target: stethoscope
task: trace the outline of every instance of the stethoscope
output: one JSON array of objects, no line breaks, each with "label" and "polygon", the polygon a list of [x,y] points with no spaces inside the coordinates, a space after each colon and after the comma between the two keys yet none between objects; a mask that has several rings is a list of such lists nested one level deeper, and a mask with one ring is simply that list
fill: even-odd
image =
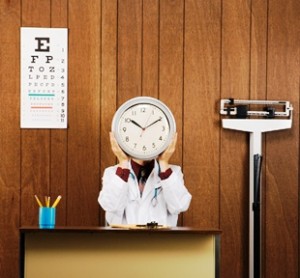
[{"label": "stethoscope", "polygon": [[161,186],[159,187],[158,187],[154,189],[154,195],[151,200],[151,203],[154,208],[157,204],[158,202],[158,201],[157,197],[162,190]]},{"label": "stethoscope", "polygon": [[[162,191],[162,187],[161,186],[154,189],[154,194],[151,200],[151,203],[153,207],[156,207],[157,203],[158,205],[158,200],[157,198],[161,191]],[[136,179],[136,178],[135,174],[130,171],[130,175],[135,181]],[[159,171],[160,173],[160,168]]]}]

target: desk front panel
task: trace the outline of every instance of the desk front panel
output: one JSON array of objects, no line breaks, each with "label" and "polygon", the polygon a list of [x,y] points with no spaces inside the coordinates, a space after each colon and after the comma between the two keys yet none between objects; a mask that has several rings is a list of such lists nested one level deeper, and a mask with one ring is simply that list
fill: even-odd
[{"label": "desk front panel", "polygon": [[216,239],[214,235],[158,233],[102,233],[104,234],[96,233],[29,233],[24,234],[24,255],[25,259],[24,266],[24,274],[26,278],[81,277],[93,278],[104,277],[106,278],[125,277],[163,277],[194,278],[192,277],[212,278],[216,278]]}]

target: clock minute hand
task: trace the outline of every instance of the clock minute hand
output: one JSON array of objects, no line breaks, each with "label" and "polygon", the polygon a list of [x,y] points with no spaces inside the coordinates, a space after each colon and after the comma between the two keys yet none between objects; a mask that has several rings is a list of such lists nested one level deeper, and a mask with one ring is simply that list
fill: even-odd
[{"label": "clock minute hand", "polygon": [[130,122],[131,122],[135,125],[142,129],[143,130],[145,129],[139,124],[135,121],[131,119],[130,118]]},{"label": "clock minute hand", "polygon": [[149,127],[162,120],[162,117],[160,117],[160,118],[146,126],[144,129],[147,129]]}]

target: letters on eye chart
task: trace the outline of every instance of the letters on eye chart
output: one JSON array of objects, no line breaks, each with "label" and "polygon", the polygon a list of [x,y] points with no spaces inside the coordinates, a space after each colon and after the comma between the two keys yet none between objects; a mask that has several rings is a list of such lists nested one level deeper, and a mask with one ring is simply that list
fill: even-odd
[{"label": "letters on eye chart", "polygon": [[67,128],[67,71],[68,67],[67,63],[68,55],[68,30],[65,28],[35,28],[21,27],[21,87],[20,85],[21,104],[20,112],[21,118],[21,128]]}]

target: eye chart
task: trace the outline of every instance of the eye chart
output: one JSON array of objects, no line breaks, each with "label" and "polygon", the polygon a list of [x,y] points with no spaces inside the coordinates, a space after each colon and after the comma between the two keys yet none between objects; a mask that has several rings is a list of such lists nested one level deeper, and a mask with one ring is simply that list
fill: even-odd
[{"label": "eye chart", "polygon": [[68,30],[65,28],[33,28],[21,27],[21,84],[20,88],[21,100],[21,128],[67,128],[67,79],[68,37]]}]

